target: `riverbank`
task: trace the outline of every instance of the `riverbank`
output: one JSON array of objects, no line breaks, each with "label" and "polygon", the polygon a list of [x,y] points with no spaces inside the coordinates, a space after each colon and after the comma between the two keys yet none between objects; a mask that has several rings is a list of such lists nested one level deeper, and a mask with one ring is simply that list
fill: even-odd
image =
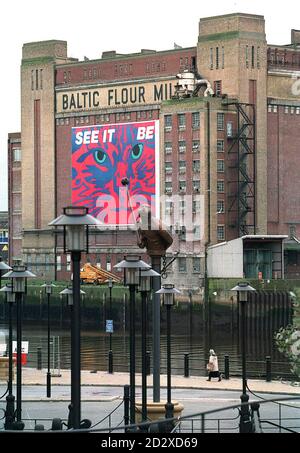
[{"label": "riverbank", "polygon": [[[231,378],[228,380],[222,379],[221,383],[216,380],[208,381],[206,376],[191,376],[186,378],[176,375],[172,376],[172,388],[180,388],[189,390],[198,389],[208,390],[209,389],[224,391],[234,390],[238,391],[241,390],[242,382],[240,378]],[[129,385],[129,373],[115,373],[111,374],[101,371],[94,372],[85,370],[81,372],[81,386],[101,386],[112,387]],[[300,384],[294,385],[290,382],[275,381],[269,382],[253,379],[248,379],[248,388],[254,393],[279,394],[296,395],[300,396]],[[24,386],[35,385],[46,386],[46,369],[40,370],[24,367],[22,375],[22,381]],[[61,377],[52,376],[52,385],[70,385],[71,379],[70,370],[61,370]],[[167,375],[161,375],[161,387],[166,389],[167,383]],[[141,373],[136,373],[136,385],[141,387]],[[147,379],[147,384],[150,389],[153,385],[152,378],[152,374]]]}]

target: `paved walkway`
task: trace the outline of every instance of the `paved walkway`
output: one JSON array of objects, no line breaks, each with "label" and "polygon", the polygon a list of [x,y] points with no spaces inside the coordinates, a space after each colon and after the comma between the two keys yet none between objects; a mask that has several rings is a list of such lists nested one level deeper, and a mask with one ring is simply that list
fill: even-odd
[{"label": "paved walkway", "polygon": [[[172,379],[172,388],[192,389],[241,391],[242,386],[242,382],[241,378],[231,378],[228,380],[223,379],[219,383],[216,378],[210,382],[206,381],[207,377],[192,376],[187,378],[173,374]],[[81,371],[81,382],[82,386],[118,386],[122,387],[129,383],[129,373],[121,373],[117,372],[112,374],[102,371],[95,372],[85,371]],[[277,381],[267,382],[260,380],[248,379],[248,387],[254,392],[268,393],[273,394],[283,394],[300,395],[300,385],[293,385],[289,382],[283,382]],[[47,370],[37,370],[33,368],[29,368],[23,367],[22,379],[23,385],[46,385],[46,374]],[[52,376],[52,385],[70,385],[71,379],[70,374],[70,370],[61,370],[61,377]],[[161,375],[161,387],[167,387],[167,375]],[[136,385],[141,387],[141,375],[136,373]],[[147,377],[147,383],[148,387],[152,387],[152,375]]]}]

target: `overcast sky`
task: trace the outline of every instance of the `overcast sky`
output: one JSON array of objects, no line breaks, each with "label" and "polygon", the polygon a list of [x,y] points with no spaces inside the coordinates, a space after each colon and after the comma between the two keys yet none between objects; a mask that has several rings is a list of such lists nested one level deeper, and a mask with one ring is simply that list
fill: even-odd
[{"label": "overcast sky", "polygon": [[173,0],[153,0],[146,2],[139,0],[116,0],[112,1],[90,0],[79,1],[73,0],[53,1],[30,0],[22,1],[11,0],[2,3],[0,8],[1,18],[0,36],[1,42],[1,69],[0,73],[2,108],[0,135],[1,166],[0,171],[0,210],[7,210],[7,133],[20,131],[20,68],[22,43],[53,39],[66,40],[68,44],[68,55],[82,60],[85,55],[91,59],[99,58],[104,50],[116,50],[122,53],[138,52],[143,48],[162,50],[173,49],[174,42],[183,47],[197,46],[199,18],[236,12],[243,12],[265,15],[267,38],[269,44],[286,44],[290,42],[290,32],[291,28],[300,29],[300,8],[298,0],[286,0],[282,2],[272,2],[265,0],[233,0],[211,1],[189,0],[185,2]]}]

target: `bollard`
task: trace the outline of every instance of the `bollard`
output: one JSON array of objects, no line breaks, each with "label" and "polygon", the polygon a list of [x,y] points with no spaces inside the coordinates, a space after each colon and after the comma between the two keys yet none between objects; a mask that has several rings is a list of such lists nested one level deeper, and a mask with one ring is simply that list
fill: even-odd
[{"label": "bollard", "polygon": [[190,354],[186,353],[184,355],[184,377],[189,377],[189,355]]},{"label": "bollard", "polygon": [[147,351],[146,354],[146,374],[149,376],[151,374],[150,363],[151,358],[150,355],[150,351]]},{"label": "bollard", "polygon": [[38,346],[40,347],[37,347],[37,370],[42,370],[42,347]]},{"label": "bollard", "polygon": [[129,425],[129,416],[130,398],[130,387],[129,385],[125,385],[124,388],[124,394],[123,398],[124,404],[124,418],[125,432],[127,432],[126,424],[127,425]]},{"label": "bollard", "polygon": [[272,357],[268,356],[266,358],[266,382],[270,382],[272,381],[271,358]]},{"label": "bollard", "polygon": [[108,365],[109,371],[108,369],[109,374],[113,374],[113,352],[110,350],[108,354]]},{"label": "bollard", "polygon": [[229,355],[225,355],[224,360],[224,378],[227,380],[229,380],[230,370],[229,359]]}]

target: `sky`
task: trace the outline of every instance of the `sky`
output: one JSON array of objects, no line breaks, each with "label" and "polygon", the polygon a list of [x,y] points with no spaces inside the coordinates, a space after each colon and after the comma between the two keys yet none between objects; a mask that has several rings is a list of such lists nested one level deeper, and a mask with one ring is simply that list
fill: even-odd
[{"label": "sky", "polygon": [[103,51],[116,50],[121,53],[139,52],[143,48],[162,50],[172,49],[175,43],[183,47],[197,46],[198,26],[200,18],[237,12],[265,15],[267,39],[269,44],[290,44],[290,32],[291,28],[300,29],[300,4],[298,0],[287,0],[283,2],[271,2],[267,0],[222,0],[206,2],[198,0],[190,0],[186,3],[173,0],[152,0],[146,3],[139,0],[115,0],[111,2],[99,0],[59,0],[44,1],[38,0],[11,0],[7,2],[2,2],[0,7],[1,19],[0,35],[1,43],[1,69],[0,73],[1,95],[3,108],[0,125],[0,210],[7,210],[7,133],[20,131],[20,67],[23,43],[54,39],[68,41],[68,56],[83,60],[84,56],[93,59],[100,58]]}]

